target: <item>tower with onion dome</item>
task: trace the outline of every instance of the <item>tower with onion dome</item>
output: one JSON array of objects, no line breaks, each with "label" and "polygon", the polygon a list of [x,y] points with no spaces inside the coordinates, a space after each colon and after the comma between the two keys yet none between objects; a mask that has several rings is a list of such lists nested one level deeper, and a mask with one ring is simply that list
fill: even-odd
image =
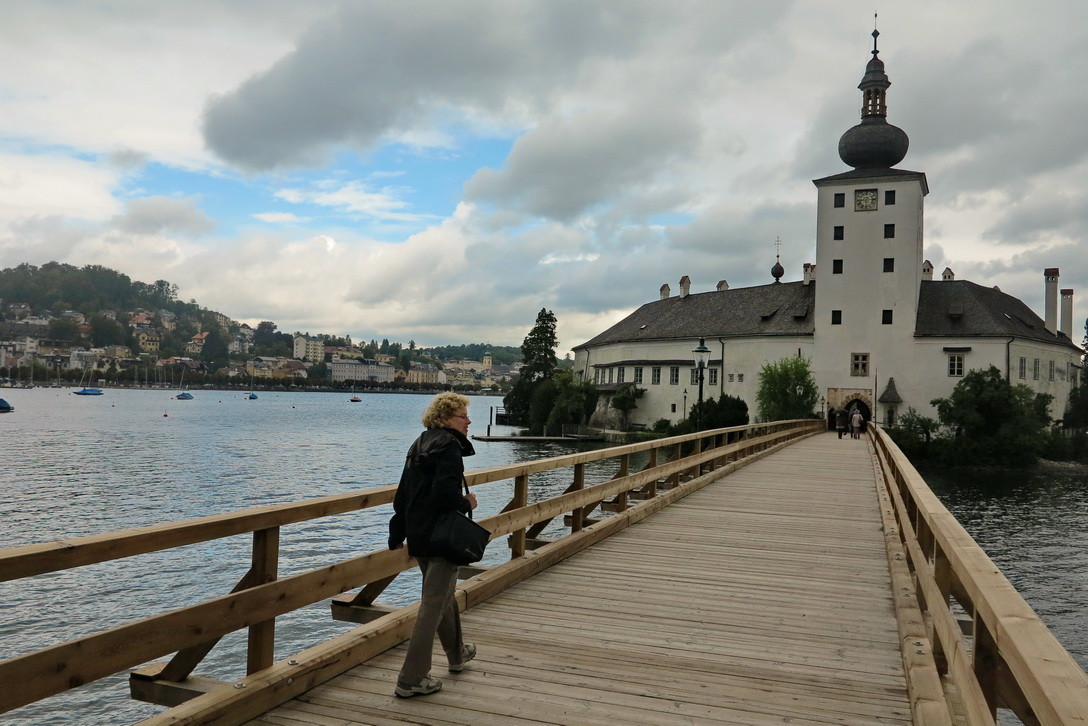
[{"label": "tower with onion dome", "polygon": [[923,261],[923,201],[928,189],[924,173],[895,168],[905,157],[910,143],[906,132],[888,122],[888,90],[891,85],[877,47],[878,31],[873,31],[873,48],[861,82],[861,121],[841,135],[838,145],[839,157],[853,170],[814,180],[817,191],[815,334],[821,343],[814,352],[813,369],[819,379],[841,382],[831,400],[860,399],[873,408],[880,393],[877,383],[897,374],[894,370],[874,370],[879,359],[884,367],[909,366],[914,344],[913,340]]}]

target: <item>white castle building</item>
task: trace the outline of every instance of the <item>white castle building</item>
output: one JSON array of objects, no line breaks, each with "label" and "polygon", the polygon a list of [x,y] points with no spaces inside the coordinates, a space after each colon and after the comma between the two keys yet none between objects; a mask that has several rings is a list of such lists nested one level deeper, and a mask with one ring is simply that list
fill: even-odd
[{"label": "white castle building", "polygon": [[[760,367],[789,356],[809,357],[822,408],[860,407],[867,418],[891,424],[910,407],[927,416],[936,416],[931,399],[948,396],[966,371],[996,366],[1011,381],[1054,396],[1050,415],[1061,419],[1071,390],[1082,377],[1082,350],[1072,341],[1073,290],[1060,289],[1061,309],[1059,325],[1059,270],[1044,270],[1045,313],[1042,319],[1020,300],[996,289],[956,279],[947,267],[939,280],[933,279],[933,265],[923,259],[924,197],[929,193],[925,173],[894,168],[906,155],[909,142],[906,133],[886,121],[886,93],[890,84],[877,50],[874,30],[874,49],[861,84],[863,103],[861,123],[846,131],[839,140],[839,156],[853,170],[814,180],[817,191],[816,264],[805,263],[803,281],[780,283],[784,270],[776,261],[771,284],[731,290],[723,280],[713,292],[692,293],[687,275],[680,280],[678,296],[663,284],[659,299],[645,304],[615,325],[575,348],[575,372],[597,384],[604,395],[627,382],[647,391],[627,420],[646,426],[662,418],[677,422],[696,401],[698,380],[691,352],[703,337],[712,354],[704,377],[704,398],[729,394],[745,400],[754,421]],[[594,418],[601,424],[609,418],[605,395]]]}]

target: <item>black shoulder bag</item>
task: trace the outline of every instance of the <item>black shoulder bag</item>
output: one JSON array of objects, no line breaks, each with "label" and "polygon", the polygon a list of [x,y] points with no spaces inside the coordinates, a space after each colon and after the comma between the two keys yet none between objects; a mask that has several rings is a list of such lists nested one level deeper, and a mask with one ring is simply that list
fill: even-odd
[{"label": "black shoulder bag", "polygon": [[[489,530],[472,520],[470,511],[467,515],[455,510],[447,510],[440,514],[431,533],[430,542],[431,548],[441,556],[457,565],[466,565],[481,560],[491,535]],[[468,494],[467,482],[463,481],[465,493]]]}]

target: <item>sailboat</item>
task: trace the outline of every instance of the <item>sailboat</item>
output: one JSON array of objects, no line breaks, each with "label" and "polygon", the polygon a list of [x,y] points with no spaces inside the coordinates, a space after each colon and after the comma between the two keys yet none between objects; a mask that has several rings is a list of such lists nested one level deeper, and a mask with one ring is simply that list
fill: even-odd
[{"label": "sailboat", "polygon": [[251,375],[250,382],[250,390],[249,394],[245,397],[249,400],[254,400],[258,398],[257,394],[253,390],[253,375]]},{"label": "sailboat", "polygon": [[175,397],[176,400],[191,400],[194,398],[192,394],[184,390],[184,379],[185,371],[183,367],[180,381],[179,386],[182,390]]},{"label": "sailboat", "polygon": [[355,386],[353,381],[352,392],[352,396],[353,397],[349,398],[349,402],[361,402],[362,400],[355,392]]},{"label": "sailboat", "polygon": [[83,382],[87,372],[85,368],[82,376],[81,374],[81,379],[80,383],[81,389],[73,392],[75,395],[90,396],[98,396],[103,395],[103,391],[97,388],[91,387],[83,387]]}]

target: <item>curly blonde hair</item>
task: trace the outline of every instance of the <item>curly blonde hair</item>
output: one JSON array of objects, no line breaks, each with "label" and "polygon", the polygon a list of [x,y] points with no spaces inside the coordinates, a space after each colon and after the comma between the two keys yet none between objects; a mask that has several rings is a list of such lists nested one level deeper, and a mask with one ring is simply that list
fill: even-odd
[{"label": "curly blonde hair", "polygon": [[467,397],[453,392],[444,392],[435,396],[422,416],[422,423],[424,427],[430,429],[442,427],[448,419],[452,417],[460,407],[467,407],[471,403]]}]

